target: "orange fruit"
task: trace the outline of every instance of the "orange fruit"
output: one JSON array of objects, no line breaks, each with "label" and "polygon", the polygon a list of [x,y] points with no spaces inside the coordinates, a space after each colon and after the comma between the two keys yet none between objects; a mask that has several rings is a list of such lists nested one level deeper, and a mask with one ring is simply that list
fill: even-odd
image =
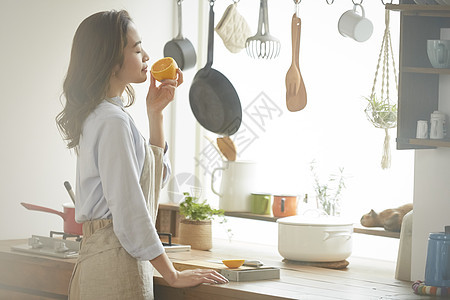
[{"label": "orange fruit", "polygon": [[229,268],[238,268],[243,265],[243,263],[246,261],[243,259],[232,259],[228,260],[222,260],[222,263],[228,267]]},{"label": "orange fruit", "polygon": [[160,59],[153,64],[150,71],[156,80],[160,81],[160,82],[165,79],[176,79],[177,77],[177,73],[176,71],[178,68],[176,61],[171,57],[166,57],[161,59]]}]

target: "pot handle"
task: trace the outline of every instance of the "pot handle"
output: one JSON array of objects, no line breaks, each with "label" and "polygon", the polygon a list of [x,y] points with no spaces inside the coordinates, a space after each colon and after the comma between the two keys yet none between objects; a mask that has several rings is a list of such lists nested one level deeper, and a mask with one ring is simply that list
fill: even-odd
[{"label": "pot handle", "polygon": [[323,239],[324,241],[332,238],[341,237],[347,237],[346,241],[347,239],[348,241],[351,237],[351,232],[347,231],[325,231],[325,236]]},{"label": "pot handle", "polygon": [[222,194],[221,194],[215,190],[214,186],[215,176],[214,174],[219,170],[225,171],[224,170],[226,169],[224,168],[215,168],[212,173],[211,178],[211,188],[213,192],[214,193],[219,196],[222,197]]},{"label": "pot handle", "polygon": [[45,212],[56,214],[63,218],[65,220],[66,215],[64,213],[48,208],[40,206],[27,203],[21,202],[21,205],[28,209],[29,210],[33,210]]}]

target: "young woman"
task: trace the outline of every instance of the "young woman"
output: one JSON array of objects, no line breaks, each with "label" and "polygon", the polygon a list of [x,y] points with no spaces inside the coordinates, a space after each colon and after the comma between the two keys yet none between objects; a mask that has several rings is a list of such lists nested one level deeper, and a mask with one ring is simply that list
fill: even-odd
[{"label": "young woman", "polygon": [[[108,11],[94,14],[84,20],[79,26],[74,36],[69,67],[62,90],[66,100],[63,111],[57,116],[57,124],[70,149],[74,149],[77,154],[76,195],[76,221],[83,223],[83,239],[78,260],[73,273],[69,290],[69,299],[153,299],[153,266],[172,287],[189,287],[204,283],[224,283],[228,280],[214,270],[193,270],[180,272],[176,271],[167,256],[158,237],[154,224],[156,218],[160,189],[170,175],[169,163],[166,157],[167,146],[165,142],[163,128],[163,110],[173,100],[176,87],[184,81],[180,70],[176,80],[165,80],[157,87],[154,77],[150,75],[150,85],[146,100],[150,136],[149,143],[142,137],[125,108],[134,103],[135,96],[130,83],[141,83],[147,80],[149,57],[143,49],[137,29],[126,11]],[[126,91],[127,103],[122,97]]]}]

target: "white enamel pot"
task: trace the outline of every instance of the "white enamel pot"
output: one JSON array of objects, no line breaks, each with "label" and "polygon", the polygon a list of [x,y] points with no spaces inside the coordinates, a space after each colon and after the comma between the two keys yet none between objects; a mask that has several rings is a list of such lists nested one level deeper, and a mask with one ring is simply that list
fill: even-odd
[{"label": "white enamel pot", "polygon": [[315,262],[332,262],[344,260],[350,256],[352,252],[352,242],[353,224],[340,218],[326,217],[318,217],[314,218],[301,216],[290,216],[292,217],[281,218],[277,220],[278,226],[278,250],[281,256],[289,260]]}]

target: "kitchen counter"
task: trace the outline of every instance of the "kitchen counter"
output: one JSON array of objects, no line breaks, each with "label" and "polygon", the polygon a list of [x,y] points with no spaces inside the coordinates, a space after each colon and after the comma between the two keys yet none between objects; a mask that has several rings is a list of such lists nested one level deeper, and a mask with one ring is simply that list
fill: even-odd
[{"label": "kitchen counter", "polygon": [[[170,287],[156,271],[154,278],[154,286],[156,299],[301,299],[424,299],[412,293],[411,283],[394,279],[395,263],[376,260],[371,260],[350,256],[348,269],[338,270],[303,265],[293,262],[286,262],[278,253],[276,247],[270,246],[215,239],[213,249],[209,251],[192,250],[188,252],[176,252],[167,254],[177,268],[215,266],[209,261],[230,258],[259,259],[269,266],[279,267],[281,271],[281,279],[246,282],[232,282],[222,285],[202,285],[192,288],[178,289]],[[11,250],[11,246],[27,243],[25,239],[0,241],[0,299],[67,299],[67,288],[71,273],[76,259],[59,259],[22,253]],[[223,265],[217,264],[218,269]]]}]

